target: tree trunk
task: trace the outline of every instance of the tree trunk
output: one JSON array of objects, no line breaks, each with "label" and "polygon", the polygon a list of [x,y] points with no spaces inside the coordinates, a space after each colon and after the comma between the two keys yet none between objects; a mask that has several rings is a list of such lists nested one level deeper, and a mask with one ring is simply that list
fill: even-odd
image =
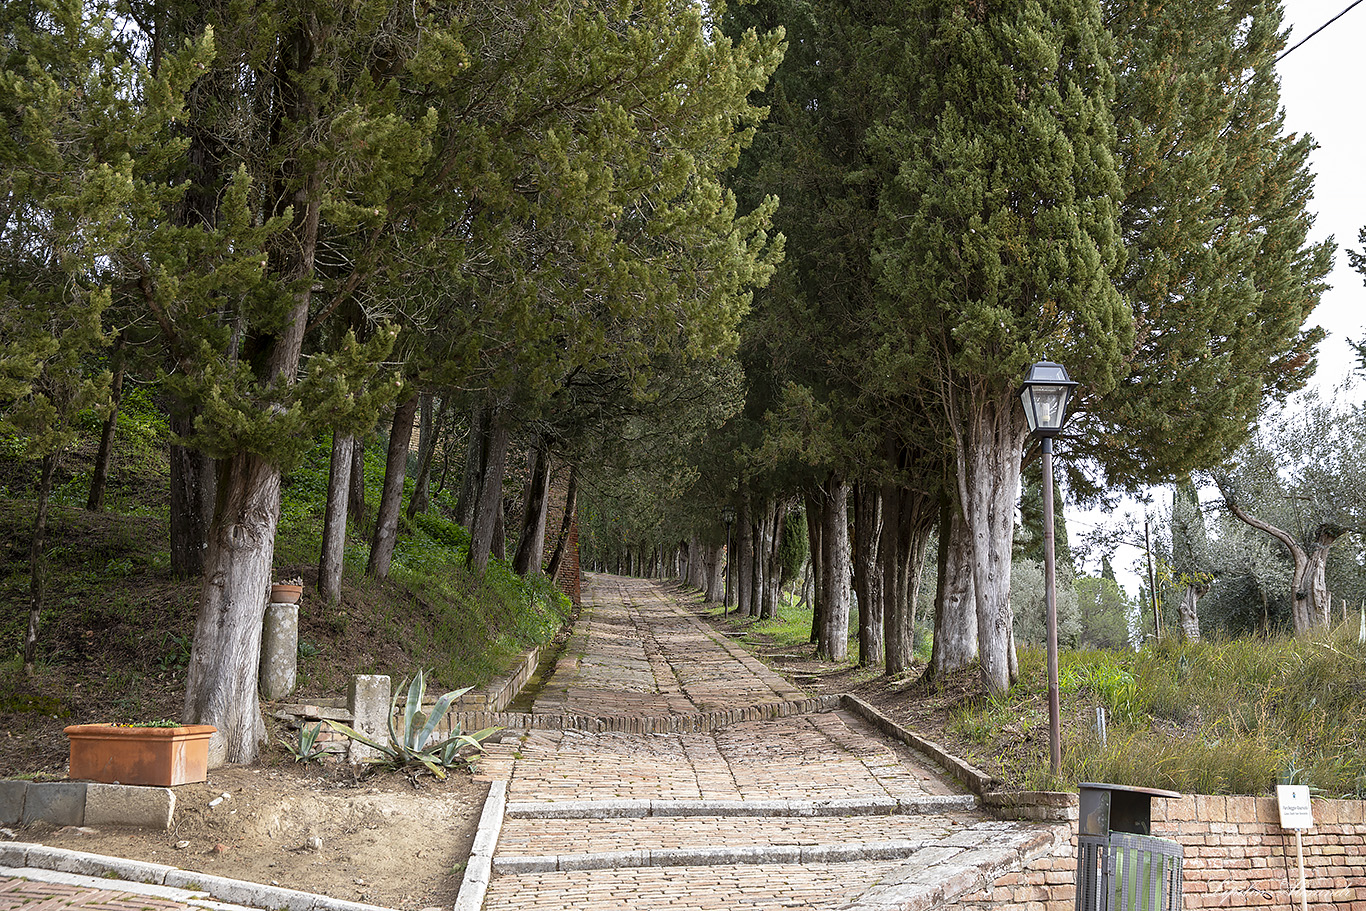
[{"label": "tree trunk", "polygon": [[705,601],[712,603],[719,603],[722,599],[723,593],[721,568],[722,564],[722,544],[708,544],[704,546],[705,552],[704,562],[705,568]]},{"label": "tree trunk", "polygon": [[502,540],[502,490],[508,444],[508,431],[505,417],[496,409],[491,408],[488,418],[486,438],[480,461],[482,466],[471,532],[472,539],[467,562],[470,569],[482,575],[495,548],[495,538]]},{"label": "tree trunk", "polygon": [[23,671],[28,678],[35,675],[37,642],[46,581],[44,554],[50,499],[57,459],[56,453],[50,453],[41,459],[40,480],[29,557],[30,581],[30,610],[23,648]]},{"label": "tree trunk", "polygon": [[513,562],[513,571],[520,575],[539,574],[542,568],[550,479],[550,457],[548,449],[542,441],[532,452],[530,478],[524,494],[523,518],[517,550]]},{"label": "tree trunk", "polygon": [[832,473],[823,486],[821,520],[822,582],[822,599],[823,604],[821,634],[817,644],[817,653],[824,661],[841,662],[847,658],[850,581],[848,537],[848,485],[840,475]]},{"label": "tree trunk", "polygon": [[434,413],[434,396],[428,392],[420,395],[417,420],[418,436],[418,459],[413,492],[410,498],[407,515],[410,520],[420,513],[426,512],[428,505],[428,479],[430,472],[430,459],[435,447],[437,417]]},{"label": "tree trunk", "polygon": [[755,545],[753,561],[751,604],[754,616],[764,617],[766,609],[771,611],[771,606],[766,606],[764,600],[767,589],[767,573],[772,538],[770,525],[772,514],[769,501],[765,501],[757,509],[755,532]]},{"label": "tree trunk", "polygon": [[93,512],[100,512],[106,490],[120,405],[125,361],[123,354],[125,339],[124,333],[118,333],[111,354],[113,373],[110,390],[111,408],[104,422],[99,445],[93,469],[86,509]]},{"label": "tree trunk", "polygon": [[419,401],[417,393],[413,391],[396,404],[387,450],[385,476],[365,574],[380,579],[387,578],[395,546],[413,424]]},{"label": "tree trunk", "polygon": [[[208,744],[209,764],[254,762],[266,734],[257,696],[260,642],[280,506],[280,468],[252,454],[240,451],[221,463],[217,487],[217,507],[204,561],[204,579],[186,689],[184,722],[212,724],[218,729]],[[269,253],[269,265],[284,286],[296,289],[282,327],[256,340],[254,370],[264,382],[293,383],[297,375],[310,305],[321,211],[322,177],[308,155],[286,157],[271,191],[279,201],[274,215],[292,214],[290,229],[277,236]],[[285,129],[287,124],[311,125],[317,122],[317,103],[299,74],[308,74],[320,49],[320,35],[301,22],[281,40],[275,66],[278,121],[271,128]]]},{"label": "tree trunk", "polygon": [[325,604],[331,605],[340,601],[346,538],[348,499],[353,450],[357,444],[354,437],[335,430],[332,443],[328,491],[324,520],[318,576],[318,589]]},{"label": "tree trunk", "polygon": [[814,644],[820,642],[820,634],[824,621],[824,560],[822,548],[823,511],[818,491],[808,491],[804,497],[806,510],[809,550],[813,581],[812,626],[809,641]]},{"label": "tree trunk", "polygon": [[468,529],[472,529],[484,468],[484,459],[487,443],[491,410],[484,404],[473,406],[471,413],[470,433],[466,451],[465,464],[460,492],[457,498],[454,520]]},{"label": "tree trunk", "polygon": [[1292,617],[1295,635],[1299,635],[1328,622],[1331,600],[1326,583],[1326,561],[1329,548],[1344,531],[1329,527],[1321,527],[1316,530],[1314,540],[1307,550],[1287,532],[1246,512],[1236,500],[1226,480],[1216,473],[1215,477],[1228,509],[1242,522],[1275,538],[1290,552],[1293,562],[1291,589]]},{"label": "tree trunk", "polygon": [[[173,444],[170,448],[170,552],[172,573],[176,578],[185,579],[202,576],[209,532],[215,510],[217,472],[214,460],[201,451]],[[171,433],[177,437],[186,437],[193,433],[193,415],[185,413],[178,404],[173,409],[169,422]]]},{"label": "tree trunk", "polygon": [[932,679],[942,679],[944,675],[976,664],[978,659],[977,617],[971,568],[972,552],[968,530],[950,495],[945,494],[942,500],[939,527],[938,580],[936,595],[936,612],[930,670]]},{"label": "tree trunk", "polygon": [[964,517],[972,542],[972,574],[977,617],[978,655],[984,681],[992,692],[1003,692],[1014,682],[1013,615],[1009,597],[1015,506],[1019,491],[1022,451],[1028,432],[1024,417],[1013,396],[1003,395],[975,403],[973,413],[962,428],[955,426],[957,449],[957,477]]},{"label": "tree trunk", "polygon": [[859,666],[868,666],[883,661],[884,646],[882,579],[878,569],[879,548],[885,535],[883,498],[877,485],[861,482],[854,485],[854,527],[853,550],[854,584],[859,610]]},{"label": "tree trunk", "polygon": [[761,617],[765,619],[771,619],[777,617],[781,599],[782,576],[781,555],[783,522],[786,512],[786,503],[779,497],[775,502],[771,517],[770,546],[766,566],[763,607]]},{"label": "tree trunk", "polygon": [[751,502],[748,496],[741,498],[736,521],[737,538],[736,577],[735,588],[737,599],[737,612],[743,616],[752,616],[755,612],[752,606],[753,546],[753,529],[751,517]]},{"label": "tree trunk", "polygon": [[257,697],[260,642],[272,570],[273,550],[280,505],[280,469],[249,453],[240,453],[221,462],[218,483],[220,505],[211,530],[200,598],[200,608],[189,667],[183,722],[212,724],[218,729],[209,742],[209,767],[254,761],[267,736]]},{"label": "tree trunk", "polygon": [[366,510],[365,493],[365,453],[367,435],[359,435],[354,438],[350,457],[351,463],[348,479],[347,508],[348,522],[358,530],[363,528]]},{"label": "tree trunk", "polygon": [[577,488],[577,473],[576,466],[570,465],[565,504],[561,525],[547,571],[548,576],[553,580],[558,579],[559,572],[572,528],[576,510]]},{"label": "tree trunk", "polygon": [[1180,634],[1185,640],[1194,642],[1201,640],[1201,634],[1197,608],[1198,601],[1208,589],[1204,586],[1187,583],[1183,588],[1178,610],[1178,627]]},{"label": "tree trunk", "polygon": [[932,508],[933,499],[923,491],[896,488],[886,484],[883,489],[884,513],[882,540],[884,545],[879,551],[883,589],[886,664],[885,673],[889,676],[899,675],[911,670],[915,655],[915,632],[920,580],[930,533],[934,526],[935,512]]}]

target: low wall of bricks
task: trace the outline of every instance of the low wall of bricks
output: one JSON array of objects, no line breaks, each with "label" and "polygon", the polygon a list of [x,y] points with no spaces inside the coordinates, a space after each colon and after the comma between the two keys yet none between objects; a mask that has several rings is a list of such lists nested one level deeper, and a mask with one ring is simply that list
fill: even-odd
[{"label": "low wall of bricks", "polygon": [[[1177,799],[1153,799],[1152,834],[1183,844],[1184,909],[1281,909],[1301,907],[1294,831],[1280,828],[1277,800],[1264,797],[1187,796]],[[1366,804],[1359,800],[1313,800],[1315,827],[1302,835],[1309,906],[1317,911],[1366,911]],[[1073,911],[1075,902],[1076,834],[1069,844],[1061,844],[1050,854],[1037,857],[1021,872],[1003,875],[985,889],[963,896],[950,906],[959,911]]]}]

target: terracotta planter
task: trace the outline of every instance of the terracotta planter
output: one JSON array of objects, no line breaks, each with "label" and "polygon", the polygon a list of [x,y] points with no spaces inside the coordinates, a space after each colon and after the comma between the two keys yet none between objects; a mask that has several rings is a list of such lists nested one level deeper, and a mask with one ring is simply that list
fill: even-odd
[{"label": "terracotta planter", "polygon": [[303,589],[303,585],[283,584],[271,584],[270,603],[287,604],[296,604],[300,602]]},{"label": "terracotta planter", "polygon": [[70,741],[70,778],[129,785],[168,786],[205,781],[207,777],[207,754],[209,737],[217,731],[213,725],[191,725],[172,727],[129,727],[106,724],[69,725],[64,730]]}]

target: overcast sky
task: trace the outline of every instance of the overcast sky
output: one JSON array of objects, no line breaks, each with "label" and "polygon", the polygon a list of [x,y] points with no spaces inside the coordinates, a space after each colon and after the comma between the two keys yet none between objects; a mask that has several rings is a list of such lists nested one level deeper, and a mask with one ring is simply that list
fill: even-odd
[{"label": "overcast sky", "polygon": [[[1314,208],[1316,212],[1315,239],[1335,235],[1338,245],[1331,290],[1326,294],[1312,319],[1331,333],[1320,349],[1319,381],[1331,386],[1355,365],[1344,340],[1366,337],[1366,287],[1361,276],[1349,267],[1346,249],[1359,249],[1358,232],[1366,223],[1366,119],[1366,13],[1366,3],[1361,3],[1278,63],[1287,131],[1311,133],[1320,148],[1313,153],[1312,166],[1316,174]],[[1291,47],[1348,7],[1352,0],[1285,0],[1285,26],[1291,30],[1287,47]]]}]

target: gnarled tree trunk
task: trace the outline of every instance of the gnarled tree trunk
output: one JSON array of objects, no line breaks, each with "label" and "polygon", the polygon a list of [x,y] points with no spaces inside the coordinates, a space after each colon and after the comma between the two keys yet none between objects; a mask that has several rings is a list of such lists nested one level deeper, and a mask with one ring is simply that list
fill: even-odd
[{"label": "gnarled tree trunk", "polygon": [[821,634],[817,644],[817,655],[825,660],[841,662],[847,658],[848,636],[850,572],[848,538],[848,501],[849,487],[846,481],[836,473],[832,473],[824,483],[821,506],[822,593],[823,604]]},{"label": "gnarled tree trunk", "polygon": [[334,604],[340,600],[347,524],[347,513],[353,450],[356,444],[355,438],[338,430],[334,432],[331,450],[329,481],[320,553],[318,577],[318,589],[325,604]]}]

